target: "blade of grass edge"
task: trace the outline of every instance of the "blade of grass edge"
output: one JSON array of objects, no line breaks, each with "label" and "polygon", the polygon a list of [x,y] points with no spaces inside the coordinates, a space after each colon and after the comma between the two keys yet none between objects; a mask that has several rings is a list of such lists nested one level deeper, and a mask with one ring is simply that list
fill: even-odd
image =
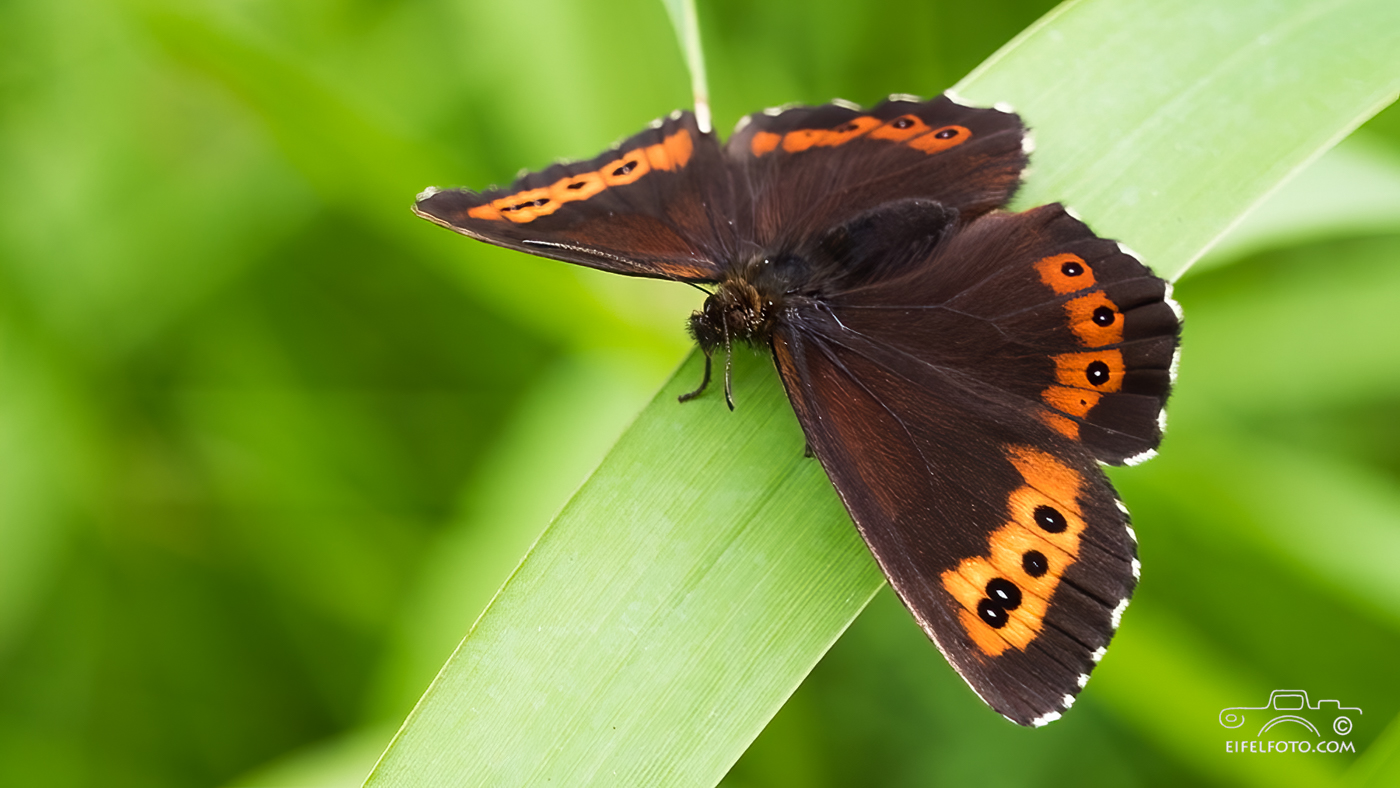
[{"label": "blade of grass edge", "polygon": [[[536,545],[425,694],[366,783],[370,786],[456,784],[715,784],[883,582],[815,462],[801,460],[801,434],[767,361],[745,355],[737,364],[738,413],[729,414],[713,395],[682,407],[673,398],[699,378],[692,358],[647,408]],[[1168,8],[1097,0],[1062,7],[1007,46],[957,88],[976,104],[1010,100],[1035,127],[1041,147],[1019,205],[1066,198],[1103,234],[1130,239],[1162,273],[1177,275],[1239,217],[1292,174],[1393,98],[1400,84],[1400,8],[1383,0],[1351,0],[1284,9],[1185,1]]]},{"label": "blade of grass edge", "polygon": [[662,0],[676,33],[679,45],[684,55],[691,80],[694,108],[699,128],[704,132],[712,129],[707,78],[697,15],[694,0]]}]

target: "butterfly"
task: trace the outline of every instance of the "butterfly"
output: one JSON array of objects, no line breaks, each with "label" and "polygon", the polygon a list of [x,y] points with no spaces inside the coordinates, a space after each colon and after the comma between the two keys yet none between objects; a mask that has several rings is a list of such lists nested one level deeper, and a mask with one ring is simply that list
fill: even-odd
[{"label": "butterfly", "polygon": [[1122,245],[1098,237],[1059,203],[1014,213],[1001,210],[1018,188],[1030,149],[1026,128],[1012,111],[967,106],[946,95],[927,101],[896,95],[868,110],[846,102],[769,110],[743,118],[724,143],[689,112],[676,112],[590,161],[557,164],[486,192],[429,189],[417,197],[415,213],[448,229],[492,244],[611,272],[711,286],[688,326],[706,359],[703,381],[683,402],[708,389],[713,355],[725,352],[724,399],[733,409],[728,360],[737,341],[769,350],[807,440],[894,590],[956,671],[989,706],[1017,724],[1039,726],[1060,717],[1073,703],[1117,628],[1141,571],[1129,516],[1099,464],[1133,464],[1153,455],[1165,428],[1164,407],[1175,378],[1181,318],[1170,289]]}]

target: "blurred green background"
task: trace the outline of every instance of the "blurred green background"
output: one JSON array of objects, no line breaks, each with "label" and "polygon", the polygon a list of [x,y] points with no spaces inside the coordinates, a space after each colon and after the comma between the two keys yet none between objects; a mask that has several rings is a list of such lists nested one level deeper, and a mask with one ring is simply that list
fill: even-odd
[{"label": "blurred green background", "polygon": [[[498,251],[436,229],[408,213],[413,195],[428,184],[486,186],[561,157],[586,158],[690,99],[688,80],[662,5],[654,0],[487,2],[122,2],[10,0],[0,6],[0,784],[62,786],[355,785],[521,554],[687,351],[683,322],[698,293]],[[1228,784],[1331,777],[1400,750],[1400,484],[1400,114],[1389,110],[1306,171],[1184,279],[1176,292],[1187,313],[1184,362],[1162,458],[1114,476],[1141,536],[1144,578],[1119,640],[1072,714],[1042,731],[1022,731],[985,710],[886,591],[853,626],[729,775],[729,785]],[[722,2],[700,5],[717,127],[765,105],[941,91],[1054,5],[1048,2]],[[1365,756],[1333,755],[1300,767],[1224,755],[1221,707],[1257,705],[1284,686],[1365,709],[1352,737]]]}]

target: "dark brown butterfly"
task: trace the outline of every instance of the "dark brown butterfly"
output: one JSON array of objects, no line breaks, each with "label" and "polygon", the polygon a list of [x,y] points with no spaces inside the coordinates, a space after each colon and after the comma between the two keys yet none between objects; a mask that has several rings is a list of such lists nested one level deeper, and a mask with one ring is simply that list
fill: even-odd
[{"label": "dark brown butterfly", "polygon": [[1127,513],[1097,463],[1130,464],[1152,455],[1163,430],[1163,410],[1174,376],[1180,317],[1169,288],[1121,246],[1097,236],[1057,203],[1017,214],[1002,212],[1027,162],[1025,129],[1014,113],[962,105],[945,96],[925,102],[896,96],[867,111],[845,103],[768,111],[745,118],[725,145],[687,113],[674,114],[592,161],[557,165],[525,175],[506,189],[426,191],[414,207],[419,216],[481,241],[618,273],[717,285],[689,326],[708,359],[718,350],[740,341],[769,348],[808,441],[894,589],[957,671],[991,707],[1020,725],[1042,725],[1068,709],[1113,635],[1138,577],[1135,540]]}]

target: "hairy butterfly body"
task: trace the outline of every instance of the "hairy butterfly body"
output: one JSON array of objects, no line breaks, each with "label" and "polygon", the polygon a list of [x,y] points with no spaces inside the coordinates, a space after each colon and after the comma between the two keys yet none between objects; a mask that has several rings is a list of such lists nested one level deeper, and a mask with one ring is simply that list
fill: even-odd
[{"label": "hairy butterfly body", "polygon": [[1172,384],[1180,321],[1169,287],[1117,243],[1099,238],[1057,204],[1015,214],[998,210],[1012,197],[1027,161],[1024,128],[1014,113],[895,96],[867,111],[843,103],[769,111],[746,117],[725,144],[680,112],[591,161],[556,165],[487,192],[428,190],[417,201],[414,212],[449,229],[498,245],[617,273],[715,285],[689,328],[708,359],[701,391],[710,380],[709,357],[739,341],[768,348],[812,449],[894,589],[960,675],[993,708],[1019,725],[1043,725],[1068,709],[1113,635],[1137,580],[1136,542],[1125,510],[1099,466],[1145,460],[1160,442],[1165,402]]}]

